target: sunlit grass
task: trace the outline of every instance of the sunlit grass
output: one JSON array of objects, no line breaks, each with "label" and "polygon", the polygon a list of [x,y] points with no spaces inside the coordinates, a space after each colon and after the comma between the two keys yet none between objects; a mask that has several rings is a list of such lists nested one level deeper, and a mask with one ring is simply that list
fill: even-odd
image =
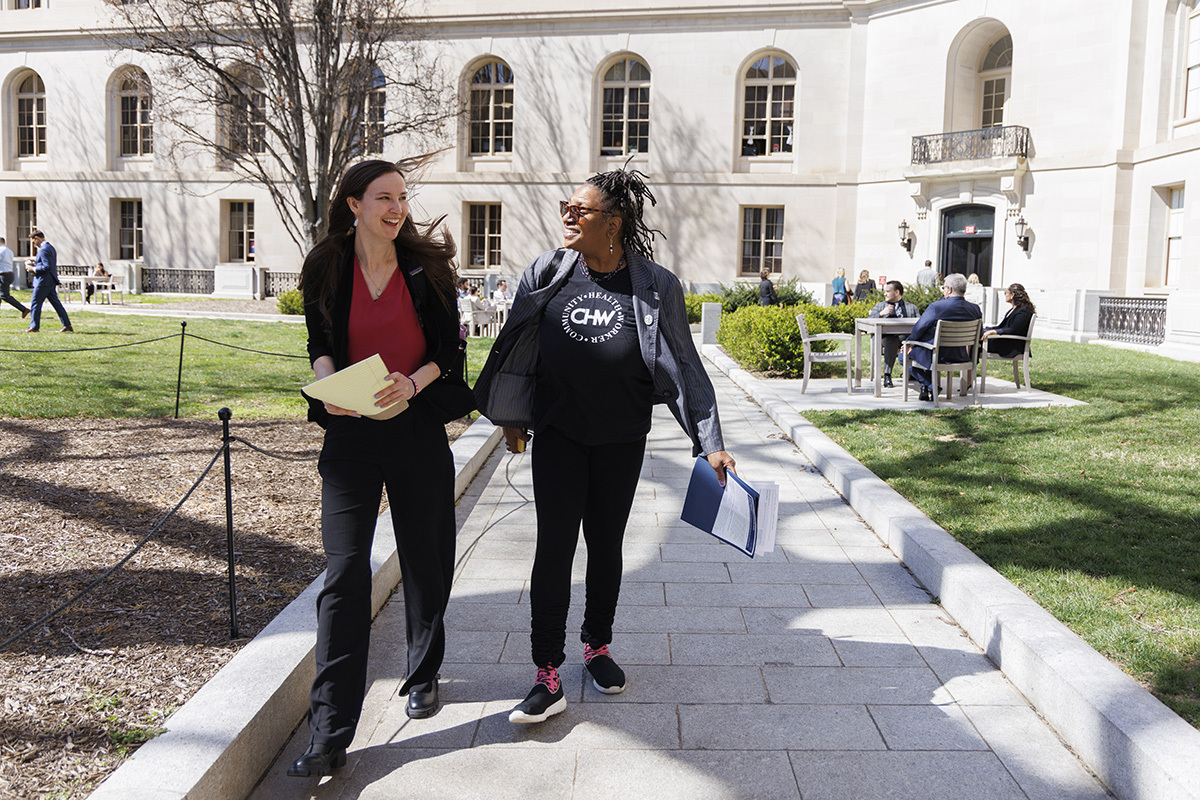
[{"label": "sunlit grass", "polygon": [[1195,493],[1200,437],[1200,365],[1100,346],[1038,341],[1034,349],[1033,382],[1038,388],[1086,401],[1088,406],[1039,409],[805,412],[809,419],[956,537],[1192,723],[1200,726],[1200,501]]},{"label": "sunlit grass", "polygon": [[[0,350],[37,350],[33,353],[0,352],[0,414],[19,417],[173,417],[180,363],[180,321],[169,318],[118,316],[72,311],[75,334],[59,334],[47,323],[39,335],[19,333],[26,328],[16,312],[0,315]],[[221,406],[229,407],[237,418],[277,418],[304,417],[307,407],[298,390],[313,379],[306,355],[306,330],[303,325],[229,320],[189,319],[184,347],[179,410],[180,417],[213,417]],[[468,348],[470,378],[482,367],[492,339],[472,339]],[[85,352],[50,352],[133,343],[164,336],[173,338],[135,346]],[[198,340],[191,335],[254,350],[300,356],[291,358],[240,351]]]}]

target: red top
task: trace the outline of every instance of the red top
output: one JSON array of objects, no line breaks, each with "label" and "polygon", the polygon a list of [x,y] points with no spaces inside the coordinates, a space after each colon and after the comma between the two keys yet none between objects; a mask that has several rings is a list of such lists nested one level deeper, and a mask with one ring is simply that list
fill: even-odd
[{"label": "red top", "polygon": [[426,362],[427,346],[407,284],[397,269],[377,300],[373,300],[357,258],[354,262],[354,278],[348,327],[348,352],[349,364],[354,364],[378,352],[390,372],[398,371],[409,376]]}]

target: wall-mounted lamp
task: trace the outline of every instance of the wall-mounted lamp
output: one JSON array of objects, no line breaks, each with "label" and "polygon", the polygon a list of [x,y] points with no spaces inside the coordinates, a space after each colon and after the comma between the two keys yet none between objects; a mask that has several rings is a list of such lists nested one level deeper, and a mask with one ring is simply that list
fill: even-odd
[{"label": "wall-mounted lamp", "polygon": [[1029,237],[1027,234],[1027,223],[1021,215],[1014,224],[1015,231],[1018,245],[1023,251],[1028,252],[1030,244]]},{"label": "wall-mounted lamp", "polygon": [[901,245],[906,251],[911,252],[912,246],[912,242],[909,235],[910,233],[910,229],[905,219],[898,225],[898,231]]}]

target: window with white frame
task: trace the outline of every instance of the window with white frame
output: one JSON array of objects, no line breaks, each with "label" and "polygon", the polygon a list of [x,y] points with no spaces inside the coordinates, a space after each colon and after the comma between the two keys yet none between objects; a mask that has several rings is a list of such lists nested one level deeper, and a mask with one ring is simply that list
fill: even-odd
[{"label": "window with white frame", "polygon": [[20,10],[23,9],[33,9],[42,7],[42,0],[13,0],[12,8]]},{"label": "window with white frame", "polygon": [[227,86],[228,140],[228,150],[235,154],[256,154],[266,152],[266,102],[265,85],[260,75],[249,67],[235,73],[237,85]]},{"label": "window with white frame", "polygon": [[378,155],[383,153],[384,145],[386,95],[386,80],[382,70],[375,66],[372,70],[370,89],[365,97],[360,134],[366,154]]},{"label": "window with white frame", "polygon": [[482,65],[473,75],[469,91],[469,153],[474,156],[503,154],[513,152],[514,75],[508,65],[498,60]]},{"label": "window with white frame", "polygon": [[983,58],[980,66],[978,80],[980,103],[980,128],[999,127],[1004,125],[1006,103],[1011,90],[1012,54],[1012,36],[1007,34],[992,44]]},{"label": "window with white frame", "polygon": [[611,65],[604,74],[602,83],[601,132],[600,156],[620,156],[648,152],[649,142],[649,118],[650,70],[645,64],[635,58],[625,58]]},{"label": "window with white frame", "polygon": [[143,205],[140,199],[119,200],[118,209],[118,225],[117,258],[124,260],[142,260],[143,254],[142,242],[143,238],[143,220],[142,213]]},{"label": "window with white frame", "polygon": [[44,83],[36,73],[31,73],[18,84],[16,95],[17,151],[18,157],[40,157],[46,155],[46,100]]},{"label": "window with white frame", "polygon": [[1200,3],[1196,3],[1188,14],[1185,86],[1184,111],[1184,117],[1195,117],[1200,116]]},{"label": "window with white frame", "polygon": [[135,157],[152,155],[152,101],[148,76],[140,69],[128,69],[119,80],[117,90],[119,125],[120,156],[125,157]]},{"label": "window with white frame", "polygon": [[15,250],[18,257],[29,257],[33,255],[30,237],[33,231],[37,229],[37,201],[33,198],[17,198],[15,202],[16,216],[16,246]]},{"label": "window with white frame", "polygon": [[1164,286],[1176,286],[1180,282],[1182,267],[1182,249],[1184,214],[1184,186],[1170,188],[1167,230],[1166,259],[1164,281]]},{"label": "window with white frame", "polygon": [[247,263],[255,261],[254,203],[250,201],[227,201],[227,232],[228,246],[227,261],[233,263]]},{"label": "window with white frame", "polygon": [[795,108],[796,68],[787,58],[775,55],[766,55],[754,62],[747,70],[744,77],[743,128],[741,151],[742,156],[760,156],[792,152]]},{"label": "window with white frame", "polygon": [[742,207],[742,228],[741,243],[742,249],[741,270],[742,274],[757,274],[765,268],[775,273],[781,272],[784,234],[784,207]]},{"label": "window with white frame", "polygon": [[501,263],[501,204],[468,204],[468,264],[470,269],[479,269],[498,268]]}]

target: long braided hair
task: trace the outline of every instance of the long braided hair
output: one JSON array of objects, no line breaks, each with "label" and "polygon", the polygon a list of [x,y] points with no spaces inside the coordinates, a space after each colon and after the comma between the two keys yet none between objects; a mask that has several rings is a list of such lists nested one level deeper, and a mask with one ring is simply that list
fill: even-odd
[{"label": "long braided hair", "polygon": [[643,180],[648,176],[639,171],[622,168],[592,176],[586,182],[602,191],[607,201],[608,211],[622,219],[621,242],[623,250],[634,252],[649,260],[653,257],[653,240],[656,235],[665,236],[662,231],[648,227],[642,218],[646,200],[656,206],[656,199]]},{"label": "long braided hair", "polygon": [[[429,157],[423,156],[395,162],[380,160],[367,160],[351,166],[343,175],[329,209],[329,221],[326,234],[311,250],[304,261],[300,278],[300,286],[306,303],[315,304],[326,324],[331,327],[334,301],[339,283],[339,270],[347,249],[354,247],[354,218],[347,202],[348,197],[362,198],[370,184],[377,178],[388,173],[396,173],[406,178],[405,172],[423,165]],[[452,309],[455,293],[455,266],[456,246],[449,232],[442,227],[444,216],[427,223],[416,223],[410,213],[403,222],[396,239],[397,249],[406,248],[414,254],[426,273],[438,299],[447,310]]]},{"label": "long braided hair", "polygon": [[1036,313],[1036,309],[1024,286],[1019,283],[1013,283],[1008,287],[1008,291],[1013,295],[1012,303],[1014,307],[1025,307],[1029,309],[1031,313]]}]

